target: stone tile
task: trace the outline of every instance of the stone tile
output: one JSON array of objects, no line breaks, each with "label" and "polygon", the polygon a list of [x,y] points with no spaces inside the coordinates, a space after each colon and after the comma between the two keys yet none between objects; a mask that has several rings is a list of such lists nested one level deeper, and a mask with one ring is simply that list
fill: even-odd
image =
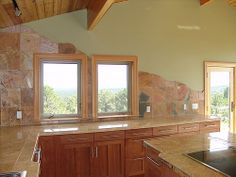
[{"label": "stone tile", "polygon": [[19,108],[21,103],[21,94],[20,89],[1,89],[1,108]]},{"label": "stone tile", "polygon": [[2,108],[1,113],[2,121],[2,125],[7,126],[12,126],[19,125],[21,124],[21,120],[17,120],[16,117],[16,111],[19,109],[15,108]]},{"label": "stone tile", "polygon": [[152,110],[153,108],[153,118],[155,118],[155,116],[161,116],[168,115],[167,110],[167,104],[165,103],[153,103]]},{"label": "stone tile", "polygon": [[33,70],[33,54],[30,52],[26,52],[22,51],[20,57],[20,66],[21,70]]},{"label": "stone tile", "polygon": [[15,70],[20,68],[20,51],[17,49],[12,48],[10,47],[6,47],[6,49],[0,49],[0,69],[3,70]]},{"label": "stone tile", "polygon": [[21,106],[30,106],[34,105],[34,90],[31,88],[24,88],[22,89],[21,90]]},{"label": "stone tile", "polygon": [[167,104],[166,102],[167,110],[167,115],[169,115],[176,116],[177,114],[177,107],[175,102],[168,102]]},{"label": "stone tile", "polygon": [[165,81],[163,77],[162,79],[162,77],[158,75],[152,74],[152,87],[156,88],[160,88],[164,89],[167,85],[166,80]]},{"label": "stone tile", "polygon": [[[153,95],[152,91],[153,92],[152,88],[150,87],[144,87],[141,89],[139,89],[139,102],[152,102]],[[144,95],[143,96],[143,97],[140,96]]]},{"label": "stone tile", "polygon": [[20,50],[28,53],[32,53],[32,54],[36,52],[39,52],[40,50],[40,38],[38,34],[28,33],[21,33],[20,38]]},{"label": "stone tile", "polygon": [[74,45],[70,43],[59,43],[58,46],[59,53],[66,54],[71,54],[76,53],[76,49]]},{"label": "stone tile", "polygon": [[9,48],[13,49],[14,50],[19,50],[20,48],[20,34],[18,33],[14,33],[0,32],[0,39],[1,43],[0,48],[1,50],[5,50]]},{"label": "stone tile", "polygon": [[32,106],[33,104],[30,106],[22,106],[21,111],[22,109],[22,118],[23,116],[22,120],[22,124],[27,125],[33,124],[34,122],[33,123],[34,119],[34,107]]},{"label": "stone tile", "polygon": [[45,53],[58,53],[58,45],[57,43],[53,42],[46,38],[45,37],[41,37],[40,42],[40,52]]},{"label": "stone tile", "polygon": [[33,72],[29,70],[30,71],[22,71],[12,70],[10,71],[6,71],[0,72],[0,88],[33,88]]},{"label": "stone tile", "polygon": [[159,88],[153,88],[152,93],[152,103],[159,103],[167,101],[166,96],[166,90]]},{"label": "stone tile", "polygon": [[177,87],[176,85],[177,89],[177,95],[178,93],[177,98],[177,100],[180,101],[185,101],[189,98],[190,90],[186,85],[181,83],[177,83]]},{"label": "stone tile", "polygon": [[145,72],[141,72],[141,70],[138,74],[139,84],[139,88],[141,89],[145,87],[150,87],[154,86],[152,84],[152,74]]}]

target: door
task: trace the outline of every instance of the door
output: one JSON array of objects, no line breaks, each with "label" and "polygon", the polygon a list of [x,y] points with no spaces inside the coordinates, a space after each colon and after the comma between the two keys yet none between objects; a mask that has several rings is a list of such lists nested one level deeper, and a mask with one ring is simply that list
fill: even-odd
[{"label": "door", "polygon": [[92,177],[124,177],[124,141],[122,140],[113,140],[115,141],[111,141],[97,142],[95,144],[95,155],[93,161],[93,170]]},{"label": "door", "polygon": [[219,117],[221,120],[221,131],[228,132],[235,132],[235,115],[234,117],[235,111],[235,96],[234,98],[235,92],[235,68],[234,64],[216,63],[207,63],[206,65],[205,82],[205,113],[211,117]]}]

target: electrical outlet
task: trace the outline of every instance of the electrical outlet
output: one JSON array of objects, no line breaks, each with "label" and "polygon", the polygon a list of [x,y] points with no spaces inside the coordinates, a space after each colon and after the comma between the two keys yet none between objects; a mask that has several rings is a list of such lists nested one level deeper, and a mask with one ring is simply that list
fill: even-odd
[{"label": "electrical outlet", "polygon": [[18,111],[17,110],[16,117],[18,120],[22,119],[22,111]]},{"label": "electrical outlet", "polygon": [[188,110],[187,109],[187,105],[185,103],[184,105],[184,111]]},{"label": "electrical outlet", "polygon": [[192,110],[197,110],[199,108],[198,103],[193,103],[192,106]]},{"label": "electrical outlet", "polygon": [[146,112],[151,112],[151,106],[149,105],[147,106],[146,107]]}]

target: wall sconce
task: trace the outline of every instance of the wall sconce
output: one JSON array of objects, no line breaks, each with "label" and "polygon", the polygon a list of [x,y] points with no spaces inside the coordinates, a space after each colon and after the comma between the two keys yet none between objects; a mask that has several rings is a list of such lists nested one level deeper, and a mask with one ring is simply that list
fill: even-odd
[{"label": "wall sconce", "polygon": [[12,0],[14,6],[15,12],[15,14],[18,18],[22,13],[19,8],[17,3],[16,0]]}]

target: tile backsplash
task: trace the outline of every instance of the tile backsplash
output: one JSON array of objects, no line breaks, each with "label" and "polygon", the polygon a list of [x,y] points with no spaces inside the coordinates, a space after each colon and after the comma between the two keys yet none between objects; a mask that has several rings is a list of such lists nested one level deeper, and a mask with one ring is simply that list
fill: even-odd
[{"label": "tile backsplash", "polygon": [[[55,43],[29,29],[19,25],[0,30],[0,39],[1,43],[0,48],[0,119],[1,126],[26,125],[33,123],[34,108],[33,103],[34,94],[33,91],[33,53],[82,53],[75,48],[73,44],[67,43]],[[204,114],[204,94],[199,91],[193,91],[185,85],[181,83],[173,81],[168,81],[157,75],[140,71],[139,74],[139,89],[140,99],[139,103],[140,107],[140,114],[148,117],[152,117],[164,115],[179,115],[196,113],[200,114]],[[16,110],[23,110],[23,120],[16,120]],[[191,103],[199,103],[199,108],[196,112],[191,109]],[[151,112],[149,113],[145,112],[147,105],[151,106]],[[183,104],[187,104],[187,110],[183,111]],[[91,87],[91,82],[89,81],[89,87]],[[89,94],[89,98],[91,98],[91,94]],[[88,105],[91,105],[90,100]]]}]

